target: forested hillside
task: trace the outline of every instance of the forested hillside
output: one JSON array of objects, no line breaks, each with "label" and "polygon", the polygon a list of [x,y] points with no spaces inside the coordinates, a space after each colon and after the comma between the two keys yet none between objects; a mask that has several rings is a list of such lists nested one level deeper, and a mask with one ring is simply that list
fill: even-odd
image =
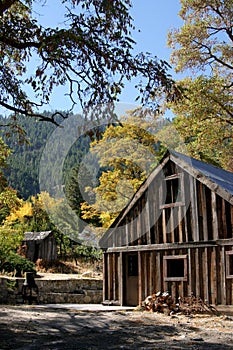
[{"label": "forested hillside", "polygon": [[[8,182],[8,184],[18,191],[19,194],[24,200],[33,195],[40,193],[39,182],[39,165],[42,152],[51,133],[55,130],[56,126],[52,122],[39,121],[32,118],[21,116],[18,123],[25,132],[25,141],[20,143],[18,141],[18,134],[16,133],[10,137],[6,136],[7,127],[2,127],[2,136],[5,142],[10,148],[12,153],[9,157],[8,162],[8,166],[5,172]],[[89,148],[90,141],[88,136],[80,138],[70,150],[67,155],[63,170],[64,176],[64,182],[69,174],[71,168],[77,165]],[[8,119],[2,119],[0,124],[8,124]],[[44,112],[44,117],[49,117],[51,113]]]}]

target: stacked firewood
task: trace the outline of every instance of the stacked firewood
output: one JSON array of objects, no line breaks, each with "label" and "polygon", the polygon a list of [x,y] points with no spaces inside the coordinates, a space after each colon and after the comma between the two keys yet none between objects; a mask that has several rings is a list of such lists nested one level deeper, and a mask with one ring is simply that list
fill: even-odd
[{"label": "stacked firewood", "polygon": [[211,313],[216,313],[216,309],[212,306],[205,302],[199,297],[197,297],[192,294],[190,297],[179,297],[179,311],[184,314],[188,315],[193,314],[208,313],[213,314]]},{"label": "stacked firewood", "polygon": [[179,297],[178,299],[179,303],[175,303],[175,302],[171,295],[167,292],[158,292],[151,295],[146,298],[143,303],[143,307],[148,311],[155,312],[160,312],[169,315],[179,312],[187,315],[201,313],[214,313],[216,310],[210,305],[206,303],[199,297],[195,297],[193,294],[189,297]]},{"label": "stacked firewood", "polygon": [[178,312],[179,308],[179,305],[174,302],[174,300],[168,292],[158,292],[155,294],[153,294],[149,296],[144,300],[143,305],[147,311],[155,312],[159,312],[169,314],[174,312]]}]

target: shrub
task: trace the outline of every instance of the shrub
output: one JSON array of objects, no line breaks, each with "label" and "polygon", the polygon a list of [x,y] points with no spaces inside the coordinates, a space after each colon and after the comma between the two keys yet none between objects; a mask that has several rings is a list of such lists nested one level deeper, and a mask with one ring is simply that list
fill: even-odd
[{"label": "shrub", "polygon": [[98,248],[84,245],[77,245],[75,248],[75,257],[81,257],[88,261],[89,260],[101,260],[102,258],[102,251],[99,249]]},{"label": "shrub", "polygon": [[2,271],[6,272],[7,273],[15,273],[13,274],[17,277],[21,277],[26,272],[35,272],[35,264],[24,257],[17,254],[13,252],[11,252],[7,258],[5,262],[2,267]]}]

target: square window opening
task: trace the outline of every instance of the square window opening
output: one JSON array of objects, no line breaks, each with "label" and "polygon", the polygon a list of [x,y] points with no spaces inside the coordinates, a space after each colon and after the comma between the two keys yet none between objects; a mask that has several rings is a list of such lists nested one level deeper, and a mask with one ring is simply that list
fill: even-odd
[{"label": "square window opening", "polygon": [[186,255],[184,256],[165,256],[164,259],[164,277],[165,281],[187,281],[187,257]]},{"label": "square window opening", "polygon": [[167,277],[184,277],[184,260],[182,259],[175,260],[169,259],[171,260],[167,260]]},{"label": "square window opening", "polygon": [[184,205],[184,189],[183,178],[183,174],[173,174],[175,175],[167,176],[164,180],[164,182],[162,188],[161,186],[160,194],[161,198],[160,200],[161,202],[160,209]]}]

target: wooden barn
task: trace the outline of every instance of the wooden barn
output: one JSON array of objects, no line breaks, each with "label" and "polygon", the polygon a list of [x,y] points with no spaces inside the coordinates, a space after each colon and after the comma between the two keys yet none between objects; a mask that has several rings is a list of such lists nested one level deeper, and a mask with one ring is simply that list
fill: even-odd
[{"label": "wooden barn", "polygon": [[175,152],[168,152],[111,226],[101,239],[100,244],[104,252],[104,276],[103,299],[106,303],[110,301],[120,305],[140,305],[147,296],[159,291],[168,291],[176,301],[179,296],[189,296],[193,293],[211,304],[233,305],[233,173],[221,169]]},{"label": "wooden barn", "polygon": [[44,231],[42,232],[25,232],[24,235],[24,239],[22,243],[21,249],[24,248],[24,253],[26,257],[30,260],[34,262],[38,259],[43,259],[49,261],[51,261],[56,260],[57,256],[57,246],[56,241],[54,235],[52,231]]}]

